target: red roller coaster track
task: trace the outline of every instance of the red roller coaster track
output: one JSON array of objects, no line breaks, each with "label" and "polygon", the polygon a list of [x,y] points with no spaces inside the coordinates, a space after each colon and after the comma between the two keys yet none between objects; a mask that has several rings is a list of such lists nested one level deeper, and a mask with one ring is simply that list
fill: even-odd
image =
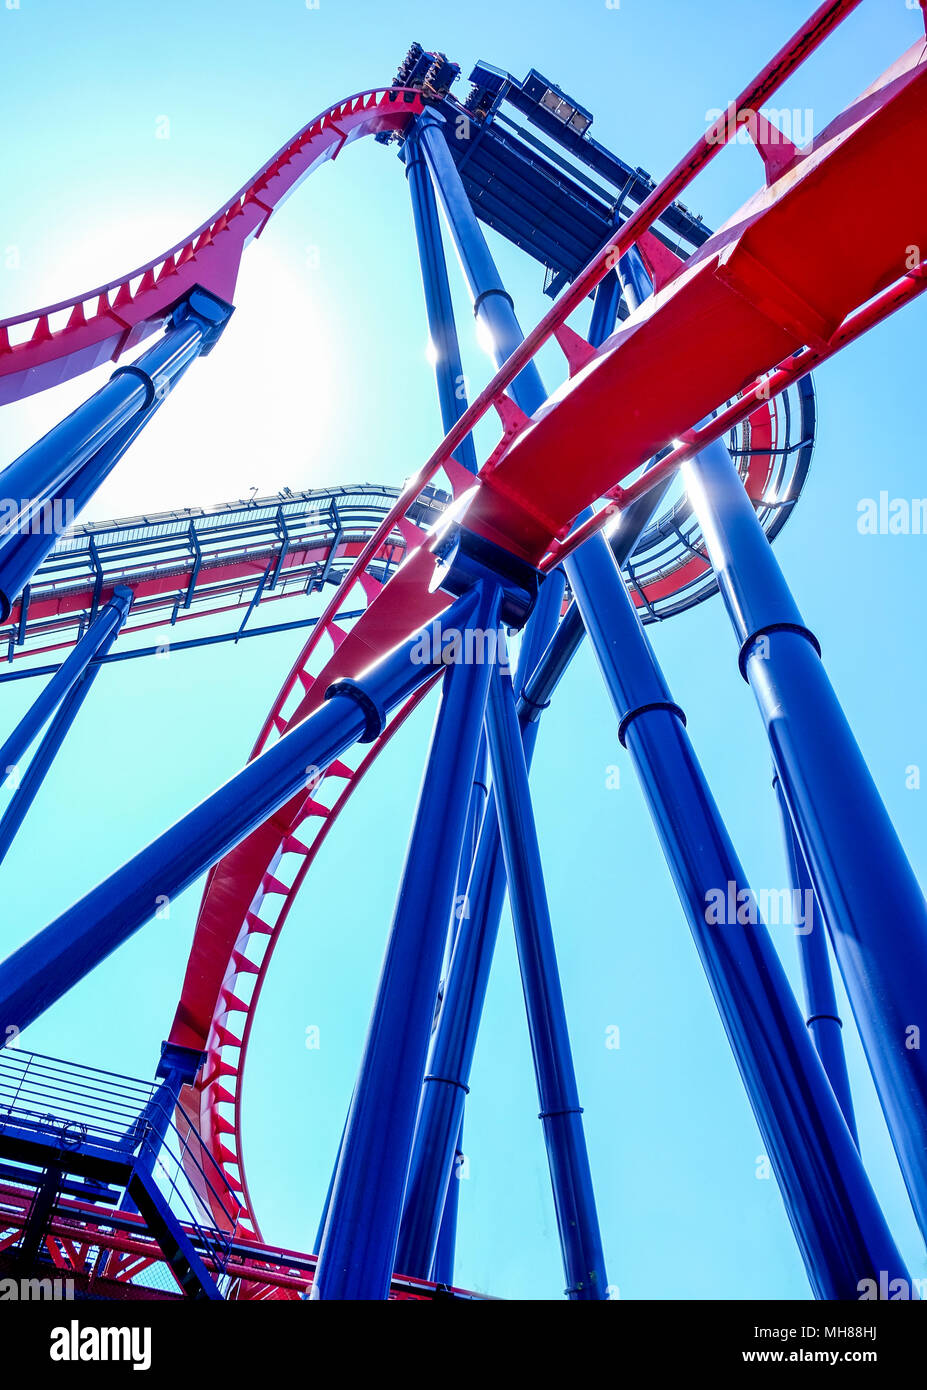
[{"label": "red roller coaster track", "polygon": [[[922,251],[927,242],[927,182],[920,175],[927,138],[927,42],[922,38],[805,149],[793,149],[752,115],[859,1],[833,0],[821,7],[594,258],[462,416],[361,550],[297,661],[255,744],[254,755],[316,709],[332,680],[357,674],[445,607],[447,598],[428,589],[434,566],[426,535],[404,516],[422,489],[442,469],[468,526],[546,569],[577,541],[565,542],[575,515],[603,498],[612,501],[577,533],[583,537],[644,490],[639,471],[668,443],[677,445],[646,485],[735,423],[750,418],[757,430],[769,429],[768,398],[927,287]],[[241,1152],[241,1080],[253,1015],[278,935],[322,839],[370,763],[414,705],[410,701],[360,763],[337,762],[320,778],[307,768],[307,788],[213,868],[207,881],[171,1040],[206,1050],[208,1059],[195,1093],[185,1097],[207,1145],[245,1206],[242,1234],[259,1237]],[[303,129],[218,215],[165,256],[90,295],[0,325],[0,398],[12,399],[74,375],[138,342],[193,283],[230,298],[241,252],[296,182],[356,136],[401,126],[422,109],[420,93],[381,90],[350,98]],[[742,123],[747,123],[763,158],[768,183],[687,261],[673,264],[646,239],[649,227]],[[650,266],[657,291],[596,351],[566,323],[618,257],[636,243]],[[532,419],[520,414],[506,388],[551,336],[561,345],[570,375]],[[476,479],[455,463],[454,450],[492,406],[500,416],[503,435]],[[384,588],[371,579],[366,568],[394,527],[406,537],[406,559]],[[348,632],[334,618],[359,589],[366,609]],[[758,498],[765,477],[759,452],[747,467],[748,490]],[[859,199],[859,190],[888,184],[893,198]],[[26,326],[32,336],[14,344],[5,330]]]}]

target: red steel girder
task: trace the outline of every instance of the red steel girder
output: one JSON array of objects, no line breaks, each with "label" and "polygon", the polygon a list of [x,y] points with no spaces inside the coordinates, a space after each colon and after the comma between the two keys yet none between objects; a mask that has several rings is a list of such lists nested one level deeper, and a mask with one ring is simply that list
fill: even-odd
[{"label": "red steel girder", "polygon": [[124,353],[160,327],[171,308],[197,284],[231,302],[244,248],[262,233],[272,213],[303,178],[340,152],[346,142],[379,131],[400,129],[423,108],[420,92],[401,89],[380,88],[347,98],[313,120],[276,153],[230,201],[180,243],[158,257],[115,280],[65,301],[0,321],[0,404],[19,399],[74,377]]},{"label": "red steel girder", "polygon": [[905,273],[927,244],[927,181],[921,173],[927,144],[927,43],[920,41],[864,95],[830,125],[775,183],[761,190],[601,347],[592,360],[559,389],[483,472],[467,514],[467,525],[533,562],[539,562],[555,538],[564,537],[574,516],[728,399],[803,346],[825,347],[847,316]]}]

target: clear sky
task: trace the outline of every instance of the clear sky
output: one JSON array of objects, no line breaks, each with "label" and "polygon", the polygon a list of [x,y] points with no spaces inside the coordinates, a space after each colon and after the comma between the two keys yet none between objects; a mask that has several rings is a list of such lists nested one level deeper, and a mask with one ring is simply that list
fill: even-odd
[{"label": "clear sky", "polygon": [[[658,179],[811,10],[810,0],[620,0],[472,0],[467,6],[421,0],[263,0],[160,0],[156,6],[101,0],[0,0],[0,80],[5,97],[0,224],[0,317],[55,301],[141,264],[203,221],[305,122],[344,95],[389,81],[411,40],[444,51],[467,72],[479,57],[520,76],[535,66],[595,113],[594,135]],[[762,1145],[592,657],[583,649],[544,718],[532,781],[610,1276],[623,1297],[808,1297],[807,1281],[774,1183],[755,1176]],[[313,176],[246,255],[230,330],[209,360],[198,363],[89,508],[88,520],[334,482],[401,481],[429,454],[440,434],[405,183],[395,152],[366,140]],[[906,768],[927,766],[922,603],[927,537],[859,535],[860,499],[923,496],[923,341],[927,306],[918,303],[819,371],[820,436],[805,495],[776,547],[916,871],[927,875],[924,792],[906,788]],[[244,1145],[251,1190],[268,1240],[310,1248],[359,1058],[430,727],[430,706],[404,728],[328,839],[289,922],[266,985],[246,1072]],[[240,766],[301,640],[294,634],[104,670],[4,866],[0,942],[4,952],[45,924]],[[559,1297],[563,1280],[509,919],[506,914],[472,1079],[465,1134],[470,1166],[462,1193],[457,1282],[504,1296]],[[762,724],[736,666],[736,644],[717,598],[652,633],[657,651],[754,888],[782,886],[785,876]],[[200,894],[197,886],[28,1031],[26,1047],[149,1076],[173,1015]],[[822,126],[917,37],[922,20],[900,0],[869,0],[775,99]],[[913,1275],[927,1275],[925,1260],[852,1026],[845,1027],[864,1156]],[[106,378],[105,370],[1,412],[0,462],[12,459]],[[755,189],[762,171],[754,152],[725,151],[684,200],[717,226]],[[540,266],[493,242],[526,328],[543,312]],[[478,385],[489,376],[462,290],[458,295],[467,372]],[[0,688],[1,728],[9,730],[38,690],[28,681]],[[794,980],[796,943],[786,927],[774,936]],[[308,1024],[321,1028],[320,1050],[303,1046]],[[891,198],[887,187],[860,189],[860,198]],[[610,1026],[620,1027],[620,1050],[605,1047]],[[609,766],[620,767],[620,789],[607,788]]]}]

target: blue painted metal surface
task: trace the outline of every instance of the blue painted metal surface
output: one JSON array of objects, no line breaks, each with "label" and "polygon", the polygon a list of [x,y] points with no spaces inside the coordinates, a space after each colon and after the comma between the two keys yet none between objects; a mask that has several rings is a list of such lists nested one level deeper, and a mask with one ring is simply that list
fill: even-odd
[{"label": "blue painted metal surface", "polygon": [[43,781],[99,671],[97,659],[106,655],[119,633],[128,615],[132,599],[131,591],[120,587],[92,626],[0,751],[0,769],[9,774],[11,757],[15,765],[55,707],[59,706],[39,747],[31,759],[26,772],[0,819],[0,863],[2,863]]},{"label": "blue painted metal surface", "polygon": [[798,950],[803,980],[807,1026],[850,1131],[858,1148],[859,1141],[842,1037],[842,1021],[839,1015],[831,970],[825,922],[815,895],[777,774],[773,778],[779,812],[792,893],[797,894],[802,905],[802,926],[797,931]]},{"label": "blue painted metal surface", "polygon": [[[398,647],[366,675],[362,689],[354,682],[339,681],[330,692],[334,697],[250,763],[153,842],[0,964],[0,1024],[24,1028],[258,825],[306,785],[307,769],[323,769],[356,741],[373,736],[381,720],[372,711],[388,713],[430,678],[435,668],[416,660],[418,636]],[[445,624],[464,628],[475,604],[471,596],[455,603],[444,616]]]},{"label": "blue painted metal surface", "polygon": [[619,305],[622,293],[622,287],[616,270],[612,269],[600,283],[595,295],[587,338],[594,347],[604,342],[615,330]]},{"label": "blue painted metal surface", "polygon": [[[510,296],[503,285],[441,130],[441,119],[429,110],[416,118],[416,131],[456,244],[460,261],[474,300],[474,316],[483,326],[492,344],[493,357],[500,366],[523,339]],[[531,361],[512,383],[509,391],[525,414],[531,415],[547,397],[537,367]]]},{"label": "blue painted metal surface", "polygon": [[[425,294],[426,310],[443,427],[446,433],[467,407],[467,396],[435,192],[414,129],[405,141],[402,150],[413,209],[417,244]],[[459,866],[455,903],[464,899],[476,849],[479,827],[485,810],[487,791],[487,752],[484,738],[478,755],[474,779],[469,795],[468,827]],[[441,1235],[432,1273],[432,1279],[450,1284],[453,1278],[459,1188],[453,1182],[448,1188],[441,1224]],[[468,436],[456,447],[455,458],[472,473],[477,473],[478,465],[472,436]],[[449,923],[446,961],[450,959],[460,919],[455,911]]]},{"label": "blue painted metal surface", "polygon": [[823,912],[904,1177],[922,1232],[927,1234],[927,1054],[914,1030],[923,1019],[924,983],[927,978],[927,905],[822,664],[816,639],[806,626],[724,445],[718,442],[684,466],[686,483],[740,648],[740,670],[752,687],[766,728],[786,802]]},{"label": "blue painted metal surface", "polygon": [[528,782],[528,774],[510,674],[497,665],[490,687],[487,718],[493,777],[530,1037],[567,1286],[566,1293],[571,1300],[603,1300],[607,1295],[607,1279],[561,985]]},{"label": "blue painted metal surface", "polygon": [[[475,769],[492,664],[484,660],[453,662],[448,666],[370,1025],[341,1151],[311,1297],[323,1300],[386,1299],[395,1265],[398,1234],[446,936],[455,896],[460,855],[467,822],[469,793]],[[447,622],[442,625],[484,633],[497,630],[501,589],[479,585],[465,625]]]},{"label": "blue painted metal surface", "polygon": [[[814,1291],[821,1298],[858,1298],[858,1282],[888,1269],[907,1276],[772,943],[758,915],[742,869],[686,733],[682,712],[672,699],[606,541],[597,535],[564,562],[619,722],[619,738],[630,753],[769,1155]],[[747,905],[748,924],[727,920],[731,901]],[[714,921],[719,896],[724,910],[720,921]]]},{"label": "blue painted metal surface", "polygon": [[631,248],[620,260],[618,266],[618,275],[627,301],[632,311],[638,308],[641,303],[652,295],[653,287],[637,247]]},{"label": "blue painted metal surface", "polygon": [[429,1276],[433,1282],[448,1285],[453,1285],[456,1248],[456,1236],[459,1212],[460,1182],[464,1175],[465,1156],[463,1150],[462,1126],[456,1144],[452,1173],[444,1204],[436,1249]]},{"label": "blue painted metal surface", "polygon": [[[175,372],[168,385],[164,387],[84,463],[51,500],[51,517],[59,516],[66,519],[67,526],[72,524],[159,408],[190,365],[188,360]],[[33,534],[31,529],[10,539],[0,554],[0,615],[8,613],[27,582],[32,579],[59,542],[61,533],[53,526],[44,525]],[[90,545],[92,555],[94,543],[91,536]],[[25,604],[21,619],[26,617]]]},{"label": "blue painted metal surface", "polygon": [[132,599],[131,590],[122,587],[117,589],[96,620],[76,645],[19,723],[0,748],[0,776],[5,777],[16,766],[52,713],[80,678],[91,661],[106,654],[127,618]]},{"label": "blue painted metal surface", "polygon": [[[117,368],[108,383],[0,473],[0,493],[19,502],[19,511],[0,528],[0,621],[6,618],[19,591],[51,549],[57,537],[41,516],[43,505],[68,496],[68,484],[81,472],[79,487],[82,505],[89,498],[139,430],[130,428],[135,417],[144,412],[143,424],[180,373],[200,354],[213,346],[232,311],[230,306],[196,288],[172,313],[170,325],[162,338],[131,365]],[[41,524],[42,534],[23,534]]]},{"label": "blue painted metal surface", "polygon": [[[443,429],[448,432],[467,408],[467,395],[435,195],[415,133],[405,141],[403,148],[423,283],[430,340],[434,354],[434,366]],[[478,468],[473,438],[468,435],[454,452],[458,462],[475,474]]]},{"label": "blue painted metal surface", "polygon": [[[417,1277],[427,1277],[432,1266],[453,1167],[475,1044],[505,896],[506,880],[494,795],[490,794],[486,806],[447,979],[424,1084],[397,1253],[397,1267]],[[520,327],[437,120],[430,112],[417,120],[418,137],[439,194],[475,306],[475,314],[488,330],[497,367],[522,339]],[[558,625],[565,585],[561,571],[546,577],[535,606],[522,633],[515,687],[519,692]],[[521,409],[530,414],[542,404],[547,394],[533,362],[513,383],[512,392]],[[525,723],[525,758],[529,765],[537,734],[537,725]]]}]

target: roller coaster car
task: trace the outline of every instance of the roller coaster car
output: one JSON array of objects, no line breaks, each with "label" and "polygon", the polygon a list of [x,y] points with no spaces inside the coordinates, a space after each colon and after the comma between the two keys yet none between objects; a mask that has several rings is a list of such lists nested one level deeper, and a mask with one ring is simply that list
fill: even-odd
[{"label": "roller coaster car", "polygon": [[[412,43],[393,80],[393,86],[418,89],[425,101],[441,103],[460,74],[460,65],[450,62],[443,53],[425,51],[419,43]],[[374,137],[378,143],[389,144],[402,139],[398,131],[384,131]]]},{"label": "roller coaster car", "polygon": [[426,97],[437,100],[443,99],[460,74],[460,66],[449,61],[443,53],[425,51],[419,43],[413,43],[398,70],[393,85],[419,88]]}]

